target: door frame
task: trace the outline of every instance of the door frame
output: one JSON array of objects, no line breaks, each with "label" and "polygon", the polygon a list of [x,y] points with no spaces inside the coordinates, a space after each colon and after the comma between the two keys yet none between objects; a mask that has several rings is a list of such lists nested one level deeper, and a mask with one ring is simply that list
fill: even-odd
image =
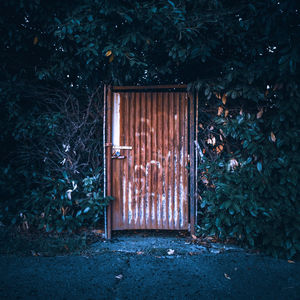
[{"label": "door frame", "polygon": [[[104,85],[104,103],[103,126],[103,130],[104,138],[103,136],[104,170],[104,196],[112,196],[112,160],[111,156],[112,152],[112,114],[113,92],[124,91],[138,91],[142,90],[146,92],[149,91],[153,92],[154,91],[186,91],[190,100],[188,108],[189,112],[188,124],[189,126],[189,135],[188,139],[189,143],[188,155],[189,153],[190,166],[188,178],[189,182],[189,193],[188,197],[189,207],[189,231],[192,236],[195,232],[195,221],[197,212],[196,210],[197,192],[196,187],[197,187],[195,153],[195,141],[197,141],[197,126],[195,126],[197,112],[195,115],[196,107],[196,102],[198,102],[198,98],[195,93],[188,92],[187,85],[183,84],[179,85],[166,85],[144,86],[116,86]],[[107,239],[111,239],[112,229],[112,205],[110,202],[105,211],[105,236]]]}]

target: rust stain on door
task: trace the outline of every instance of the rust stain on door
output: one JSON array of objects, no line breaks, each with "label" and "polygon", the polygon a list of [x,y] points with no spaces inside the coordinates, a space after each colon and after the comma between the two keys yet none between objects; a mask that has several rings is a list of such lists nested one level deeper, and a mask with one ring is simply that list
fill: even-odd
[{"label": "rust stain on door", "polygon": [[112,105],[112,163],[111,167],[112,177],[112,195],[115,199],[112,203],[112,230],[144,229],[188,230],[188,171],[186,167],[188,163],[188,96],[186,92],[176,91],[147,91],[143,90],[129,91],[125,90],[114,91],[108,99]]}]

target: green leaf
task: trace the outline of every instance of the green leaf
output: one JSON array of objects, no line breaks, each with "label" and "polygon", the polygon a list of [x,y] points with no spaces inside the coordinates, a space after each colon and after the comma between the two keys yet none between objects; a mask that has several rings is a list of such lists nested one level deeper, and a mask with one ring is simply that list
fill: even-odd
[{"label": "green leaf", "polygon": [[[67,180],[68,180],[68,176],[66,171],[63,171],[63,177]],[[63,183],[65,182],[63,181],[62,181]]]},{"label": "green leaf", "polygon": [[168,0],[169,4],[171,4],[172,7],[175,8],[175,5],[172,1]]},{"label": "green leaf", "polygon": [[83,212],[83,213],[87,213],[90,209],[90,207],[86,207]]},{"label": "green leaf", "polygon": [[257,165],[257,169],[260,173],[262,170],[262,166],[261,162],[258,162]]},{"label": "green leaf", "polygon": [[235,211],[234,210],[230,208],[229,211],[230,215],[234,215],[235,213]]}]

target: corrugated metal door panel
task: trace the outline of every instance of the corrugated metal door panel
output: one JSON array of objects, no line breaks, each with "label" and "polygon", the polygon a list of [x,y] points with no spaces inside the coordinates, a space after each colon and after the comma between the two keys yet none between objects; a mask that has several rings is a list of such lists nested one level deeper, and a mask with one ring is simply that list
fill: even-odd
[{"label": "corrugated metal door panel", "polygon": [[113,94],[113,136],[114,146],[131,146],[132,150],[124,149],[119,149],[120,155],[126,157],[122,159],[113,159],[112,168],[112,194],[115,199],[112,205],[113,220],[112,225],[112,230],[139,229],[168,229],[173,230],[188,229],[188,172],[186,168],[188,161],[188,101],[187,94],[182,92],[140,92],[121,92]]}]

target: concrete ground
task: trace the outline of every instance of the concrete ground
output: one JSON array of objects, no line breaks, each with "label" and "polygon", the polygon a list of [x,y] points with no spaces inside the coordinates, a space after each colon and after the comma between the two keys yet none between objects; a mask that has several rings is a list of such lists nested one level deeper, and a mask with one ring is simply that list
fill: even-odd
[{"label": "concrete ground", "polygon": [[0,256],[0,299],[149,299],[300,299],[300,264],[249,253],[238,247],[211,243],[207,245],[198,245],[183,237],[162,237],[134,235],[115,237],[112,241],[104,241],[95,243],[86,251],[80,255],[48,257],[34,256],[30,257]]}]

